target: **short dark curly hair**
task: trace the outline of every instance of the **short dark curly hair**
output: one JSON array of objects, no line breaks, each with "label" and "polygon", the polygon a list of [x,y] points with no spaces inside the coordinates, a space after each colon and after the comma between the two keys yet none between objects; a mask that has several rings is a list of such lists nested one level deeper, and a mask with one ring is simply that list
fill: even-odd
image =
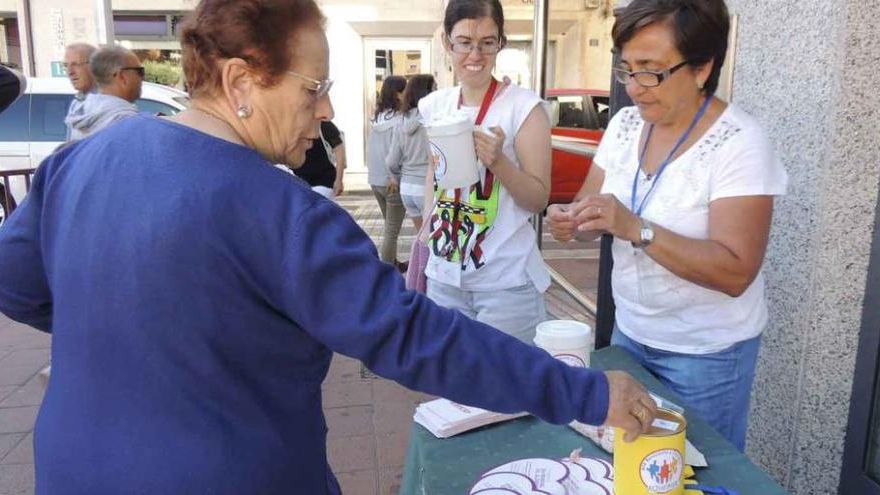
[{"label": "short dark curly hair", "polygon": [[714,60],[711,72],[703,87],[703,94],[713,95],[717,88],[721,69],[726,56],[730,26],[728,10],[723,0],[635,0],[627,6],[615,12],[616,18],[612,33],[615,52],[619,53],[624,45],[633,38],[638,31],[649,25],[657,23],[668,23],[674,32],[677,49],[692,66],[700,66]]},{"label": "short dark curly hair", "polygon": [[314,0],[202,0],[181,25],[182,64],[190,94],[194,96],[204,93],[213,93],[221,87],[220,61],[231,58],[241,58],[261,76],[260,83],[267,88],[277,83],[278,79],[291,65],[291,44],[297,31],[309,27],[324,29],[325,18]]}]

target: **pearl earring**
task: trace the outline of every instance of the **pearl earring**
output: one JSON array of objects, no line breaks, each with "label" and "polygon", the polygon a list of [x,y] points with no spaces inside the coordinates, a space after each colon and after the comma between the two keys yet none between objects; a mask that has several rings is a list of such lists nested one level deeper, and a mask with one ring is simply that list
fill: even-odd
[{"label": "pearl earring", "polygon": [[248,118],[251,114],[251,111],[249,107],[245,105],[240,105],[237,109],[237,115],[240,119],[244,119]]}]

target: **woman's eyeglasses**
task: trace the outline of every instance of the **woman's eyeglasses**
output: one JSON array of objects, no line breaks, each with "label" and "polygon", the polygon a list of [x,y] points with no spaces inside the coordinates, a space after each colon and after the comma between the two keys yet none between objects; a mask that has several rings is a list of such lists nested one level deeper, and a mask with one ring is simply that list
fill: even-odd
[{"label": "woman's eyeglasses", "polygon": [[123,67],[119,69],[119,71],[123,71],[127,70],[134,71],[140,76],[138,77],[144,78],[145,76],[145,68],[143,67]]},{"label": "woman's eyeglasses", "polygon": [[460,54],[470,54],[475,48],[478,49],[481,54],[488,55],[494,54],[500,51],[503,47],[502,43],[496,39],[488,39],[482,40],[478,43],[467,41],[456,42],[449,38],[449,42],[452,52]]},{"label": "woman's eyeglasses", "polygon": [[612,69],[615,79],[619,82],[624,85],[628,84],[631,79],[641,86],[646,88],[657,87],[679,69],[687,65],[690,62],[686,60],[669,68],[662,71],[636,71],[632,72],[620,67]]},{"label": "woman's eyeglasses", "polygon": [[293,71],[288,70],[287,74],[294,76],[310,84],[307,88],[317,100],[319,99],[326,95],[327,95],[333,84],[333,81],[329,79],[319,80],[311,78]]}]

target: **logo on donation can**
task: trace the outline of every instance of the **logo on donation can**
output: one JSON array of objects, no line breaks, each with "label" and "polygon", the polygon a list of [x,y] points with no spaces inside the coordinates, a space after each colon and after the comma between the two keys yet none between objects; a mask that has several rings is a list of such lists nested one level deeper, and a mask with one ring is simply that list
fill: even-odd
[{"label": "logo on donation can", "polygon": [[658,493],[656,494],[668,493],[679,486],[681,478],[683,466],[682,456],[678,451],[671,449],[662,449],[654,452],[645,457],[640,466],[640,472],[641,480],[650,493]]},{"label": "logo on donation can", "polygon": [[560,353],[562,354],[554,354],[553,357],[561,361],[570,366],[577,367],[587,367],[587,365],[581,357],[576,355],[570,354]]},{"label": "logo on donation can", "polygon": [[447,160],[441,149],[435,144],[429,141],[431,156],[433,162],[435,173],[435,180],[440,180],[446,175],[447,169]]}]

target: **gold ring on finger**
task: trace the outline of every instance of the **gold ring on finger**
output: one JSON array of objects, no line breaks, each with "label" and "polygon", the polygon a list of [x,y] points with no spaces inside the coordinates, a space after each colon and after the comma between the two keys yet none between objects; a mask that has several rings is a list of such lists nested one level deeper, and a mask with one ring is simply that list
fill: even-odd
[{"label": "gold ring on finger", "polygon": [[641,423],[645,423],[647,419],[646,416],[646,409],[642,407],[640,407],[637,411],[633,413],[633,414],[636,418],[640,420]]}]

